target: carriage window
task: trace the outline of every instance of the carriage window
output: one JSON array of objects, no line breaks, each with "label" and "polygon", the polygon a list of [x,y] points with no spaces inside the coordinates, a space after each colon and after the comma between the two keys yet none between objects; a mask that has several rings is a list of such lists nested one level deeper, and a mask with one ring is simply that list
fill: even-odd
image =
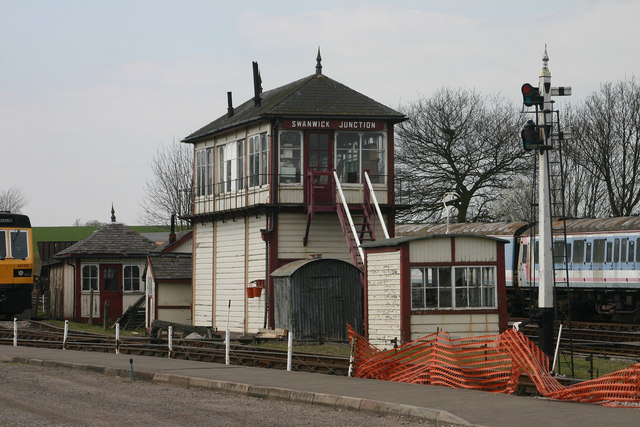
[{"label": "carriage window", "polygon": [[640,247],[640,239],[639,237],[636,241],[636,262],[640,262],[640,250],[637,249]]},{"label": "carriage window", "polygon": [[15,259],[26,259],[29,257],[27,233],[22,230],[12,230],[9,235],[10,241],[10,249],[11,257]]},{"label": "carriage window", "polygon": [[600,263],[604,262],[605,258],[605,250],[606,240],[604,239],[595,239],[593,243],[593,262],[596,263]]},{"label": "carriage window", "polygon": [[0,230],[0,259],[5,259],[7,256],[6,237],[6,233],[4,230]]},{"label": "carriage window", "polygon": [[628,239],[624,238],[622,239],[621,240],[621,251],[620,258],[622,262],[626,262],[627,260],[627,245]]},{"label": "carriage window", "polygon": [[590,263],[591,261],[592,248],[592,244],[591,242],[587,242],[586,245],[585,257],[585,261],[586,263]]},{"label": "carriage window", "polygon": [[522,252],[521,261],[522,263],[526,263],[528,254],[527,252],[528,248],[528,245],[524,244],[523,246],[522,244]]},{"label": "carriage window", "polygon": [[620,239],[616,238],[614,241],[614,248],[613,259],[615,263],[618,263],[620,259]]},{"label": "carriage window", "polygon": [[566,249],[566,260],[568,261],[571,256],[571,244],[566,244],[561,241],[555,241],[553,244],[553,249],[554,263],[564,263],[565,257],[565,247]]},{"label": "carriage window", "polygon": [[633,240],[630,240],[629,243],[628,262],[633,262],[634,260],[635,244]]},{"label": "carriage window", "polygon": [[584,262],[584,253],[585,241],[583,240],[575,240],[573,243],[573,255],[572,262],[575,263],[580,263]]},{"label": "carriage window", "polygon": [[539,243],[540,242],[536,241],[534,247],[534,263],[537,264],[539,263]]},{"label": "carriage window", "polygon": [[606,243],[606,249],[607,247],[606,254],[606,262],[609,263],[611,262],[612,258],[612,242],[608,241]]}]

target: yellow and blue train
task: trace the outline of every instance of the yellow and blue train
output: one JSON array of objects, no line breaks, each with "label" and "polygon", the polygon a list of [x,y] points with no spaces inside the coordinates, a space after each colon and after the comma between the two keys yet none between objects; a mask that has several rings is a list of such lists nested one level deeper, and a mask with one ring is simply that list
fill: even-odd
[{"label": "yellow and blue train", "polygon": [[32,301],[32,294],[34,283],[34,261],[32,231],[29,217],[21,214],[15,214],[5,211],[0,211],[0,318],[7,318],[18,317],[22,319],[31,317]]}]

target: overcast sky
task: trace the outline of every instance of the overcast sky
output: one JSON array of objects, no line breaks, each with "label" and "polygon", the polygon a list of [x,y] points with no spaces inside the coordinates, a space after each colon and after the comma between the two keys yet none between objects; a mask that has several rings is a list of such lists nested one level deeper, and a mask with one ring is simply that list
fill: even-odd
[{"label": "overcast sky", "polygon": [[308,1],[83,0],[0,0],[0,191],[17,186],[29,202],[23,212],[30,216],[34,226],[72,226],[75,220],[109,222],[112,202],[119,222],[137,225],[146,182],[151,178],[150,164],[158,147],[178,141],[226,112],[226,91],[232,91],[235,106],[252,96],[252,61],[258,61],[265,91],[314,73],[316,53],[320,45],[324,74],[390,107],[397,108],[432,93],[441,86],[474,88],[487,95],[499,92],[516,103],[521,103],[520,86],[525,82],[537,83],[546,42],[553,86],[573,86],[572,102],[577,102],[599,88],[599,83],[640,76],[640,1],[516,1],[512,0],[452,1]]}]

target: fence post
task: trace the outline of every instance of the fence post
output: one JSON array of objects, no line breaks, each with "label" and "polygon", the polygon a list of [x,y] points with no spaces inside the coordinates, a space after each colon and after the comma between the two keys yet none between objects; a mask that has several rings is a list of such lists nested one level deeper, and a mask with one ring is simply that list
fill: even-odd
[{"label": "fence post", "polygon": [[169,325],[168,328],[168,357],[170,358],[172,357],[173,347],[173,325]]},{"label": "fence post", "polygon": [[120,334],[120,325],[118,321],[115,326],[115,353],[118,354],[119,354]]},{"label": "fence post", "polygon": [[64,332],[63,339],[63,344],[62,346],[63,350],[66,350],[67,341],[68,337],[69,325],[69,321],[67,320],[65,320]]},{"label": "fence post", "polygon": [[292,343],[293,335],[291,330],[289,330],[288,333],[288,343],[287,364],[287,371],[291,371],[292,359]]},{"label": "fence post", "polygon": [[14,334],[13,339],[13,346],[16,347],[17,347],[18,339],[18,333],[17,318],[14,318],[13,330]]}]

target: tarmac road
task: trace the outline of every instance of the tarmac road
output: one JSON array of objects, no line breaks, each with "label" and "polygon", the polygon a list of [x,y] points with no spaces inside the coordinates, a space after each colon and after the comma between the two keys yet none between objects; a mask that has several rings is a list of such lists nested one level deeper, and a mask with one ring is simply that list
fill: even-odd
[{"label": "tarmac road", "polygon": [[334,409],[316,405],[257,398],[202,389],[160,384],[143,381],[134,381],[130,378],[109,376],[93,372],[4,362],[0,364],[0,426],[77,426],[138,425],[171,426],[183,425],[222,426],[393,426],[401,425],[416,426],[434,425],[425,420],[408,419],[401,416],[380,416],[369,413]]}]

